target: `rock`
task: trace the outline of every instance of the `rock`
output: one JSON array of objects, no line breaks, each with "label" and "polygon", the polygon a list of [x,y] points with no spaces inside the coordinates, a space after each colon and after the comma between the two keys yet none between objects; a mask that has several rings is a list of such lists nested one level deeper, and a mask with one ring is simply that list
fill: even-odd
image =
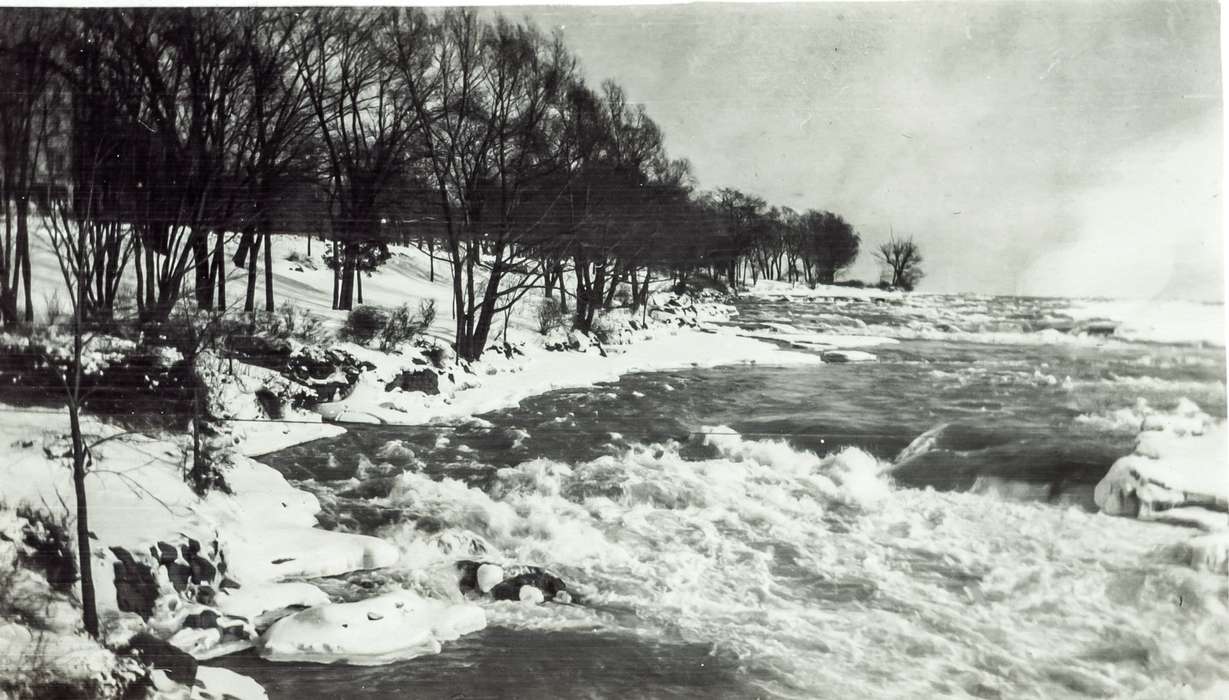
[{"label": "rock", "polygon": [[201,612],[187,615],[183,622],[183,626],[188,628],[203,629],[208,629],[217,627],[220,616],[214,610],[205,610]]},{"label": "rock", "polygon": [[143,663],[162,671],[172,680],[181,684],[192,685],[196,676],[198,664],[195,658],[168,642],[160,639],[147,632],[142,631],[132,636],[123,652],[136,655]]},{"label": "rock", "polygon": [[194,554],[188,561],[191,569],[191,578],[194,583],[201,584],[205,584],[212,583],[216,575],[217,571],[213,564],[198,554]]},{"label": "rock", "polygon": [[111,550],[118,560],[113,567],[117,603],[120,611],[137,613],[146,621],[153,614],[154,606],[159,594],[157,581],[149,567],[135,561],[131,554],[121,547],[112,547]]},{"label": "rock", "polygon": [[396,378],[385,386],[385,391],[389,392],[398,389],[407,392],[421,392],[431,395],[439,395],[439,379],[435,372],[429,369],[421,369],[417,370],[402,370]]},{"label": "rock", "polygon": [[178,551],[173,545],[159,541],[155,548],[151,548],[151,553],[159,563],[165,565],[174,562],[178,557]]}]

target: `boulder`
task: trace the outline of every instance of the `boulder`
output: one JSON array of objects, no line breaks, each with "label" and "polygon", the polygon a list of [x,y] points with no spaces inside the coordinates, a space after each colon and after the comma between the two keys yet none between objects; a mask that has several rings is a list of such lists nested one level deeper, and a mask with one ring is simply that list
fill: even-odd
[{"label": "boulder", "polygon": [[439,395],[439,379],[435,372],[426,368],[414,370],[403,369],[400,374],[385,386],[385,391],[390,392],[397,389],[406,392],[422,392],[429,395]]},{"label": "boulder", "polygon": [[191,655],[181,650],[168,642],[158,638],[147,632],[143,631],[132,636],[121,653],[134,655],[143,663],[154,669],[161,670],[172,680],[181,684],[192,685],[196,677],[198,665],[197,660]]},{"label": "boulder", "polygon": [[533,588],[541,595],[543,600],[553,600],[567,589],[566,583],[560,578],[540,567],[519,565],[503,567],[493,563],[468,560],[460,560],[455,565],[460,576],[458,584],[461,592],[467,595],[488,595],[497,600],[523,600],[522,595],[534,596],[532,592],[523,595],[522,589]]},{"label": "boulder", "polygon": [[112,547],[111,550],[118,560],[113,567],[117,603],[120,611],[136,613],[147,620],[153,613],[155,602],[159,595],[159,588],[156,578],[148,565],[136,561],[128,551],[120,547]]}]

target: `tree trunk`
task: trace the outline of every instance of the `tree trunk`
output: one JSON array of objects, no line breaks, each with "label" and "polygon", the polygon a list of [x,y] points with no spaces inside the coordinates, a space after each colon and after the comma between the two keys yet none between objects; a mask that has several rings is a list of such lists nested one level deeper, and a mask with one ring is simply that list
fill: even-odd
[{"label": "tree trunk", "polygon": [[[33,323],[34,318],[31,288],[31,267],[28,228],[28,214],[29,204],[28,199],[24,194],[18,197],[17,206],[17,231],[15,256],[16,262],[20,267],[21,281],[24,288],[24,319],[26,323]],[[15,293],[18,285],[13,285]]]},{"label": "tree trunk", "polygon": [[214,259],[215,273],[217,277],[217,308],[221,311],[225,311],[227,303],[226,296],[226,271],[224,247],[224,235],[222,231],[216,232]]},{"label": "tree trunk", "polygon": [[[99,634],[99,626],[92,573],[92,560],[88,522],[88,509],[85,485],[85,466],[86,452],[79,417],[79,407],[76,400],[71,400],[69,407],[71,436],[73,445],[73,479],[76,503],[76,529],[83,621],[87,633],[96,639]],[[80,343],[80,329],[76,332]]]},{"label": "tree trunk", "polygon": [[272,256],[271,248],[272,241],[271,234],[266,225],[263,235],[264,258],[265,264],[264,274],[265,278],[265,301],[266,311],[272,312],[274,308],[273,275]]},{"label": "tree trunk", "polygon": [[353,308],[354,297],[355,253],[354,246],[348,242],[341,247],[342,257],[338,264],[341,273],[340,288],[337,308],[344,310],[349,310]]},{"label": "tree trunk", "polygon": [[193,266],[195,274],[195,294],[198,305],[203,309],[211,309],[213,305],[213,291],[211,283],[210,266],[210,258],[206,236],[194,230],[191,234],[191,246],[193,258]]},{"label": "tree trunk", "polygon": [[333,261],[332,270],[333,274],[332,299],[332,309],[339,309],[339,282],[340,278],[341,262],[339,257],[340,253],[340,249],[336,237],[332,242]]},{"label": "tree trunk", "polygon": [[[246,260],[242,263],[246,266],[247,278],[244,306],[244,312],[254,312],[255,296],[255,290],[257,282],[257,260],[261,243],[261,236],[251,232],[245,232],[240,243],[240,250],[246,254]],[[243,241],[247,241],[246,250]]]}]

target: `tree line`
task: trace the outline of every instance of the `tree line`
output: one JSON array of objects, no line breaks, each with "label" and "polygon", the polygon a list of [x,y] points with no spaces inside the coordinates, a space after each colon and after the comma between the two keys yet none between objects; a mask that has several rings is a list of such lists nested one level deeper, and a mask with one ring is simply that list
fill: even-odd
[{"label": "tree line", "polygon": [[[66,284],[81,278],[83,314],[93,320],[111,319],[130,298],[141,321],[164,322],[185,293],[202,309],[228,308],[227,270],[244,268],[243,309],[256,311],[262,281],[264,310],[274,309],[272,259],[275,235],[306,235],[323,240],[333,276],[333,306],[347,310],[362,302],[362,276],[384,258],[390,241],[411,241],[426,249],[452,280],[456,353],[469,360],[479,357],[499,319],[534,287],[556,295],[582,331],[614,303],[645,304],[651,280],[669,278],[684,286],[700,275],[734,286],[763,278],[829,284],[858,257],[860,236],[840,215],[822,211],[795,212],[731,188],[699,193],[688,161],[668,155],[660,126],[613,81],[588,85],[559,34],[545,34],[530,24],[466,10],[428,11],[412,8],[410,8],[7,10],[0,33],[0,87],[10,100],[0,112],[0,191],[5,227],[0,260],[0,321],[7,325],[33,322],[29,228],[37,215],[50,233]],[[917,272],[896,275],[893,284],[912,287]]]}]

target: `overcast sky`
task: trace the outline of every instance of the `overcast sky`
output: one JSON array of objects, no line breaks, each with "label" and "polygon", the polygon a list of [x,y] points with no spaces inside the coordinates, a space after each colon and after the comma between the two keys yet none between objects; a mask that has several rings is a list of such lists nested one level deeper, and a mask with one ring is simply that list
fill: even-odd
[{"label": "overcast sky", "polygon": [[852,276],[877,280],[878,272],[868,250],[894,230],[918,239],[927,258],[924,290],[998,293],[1221,298],[1222,259],[1220,187],[1222,145],[1218,7],[1214,3],[895,3],[516,8],[506,13],[530,18],[544,29],[559,27],[593,85],[612,77],[663,126],[671,156],[690,158],[702,187],[732,186],[759,194],[773,204],[834,210],[848,218],[863,235],[864,253]]}]

